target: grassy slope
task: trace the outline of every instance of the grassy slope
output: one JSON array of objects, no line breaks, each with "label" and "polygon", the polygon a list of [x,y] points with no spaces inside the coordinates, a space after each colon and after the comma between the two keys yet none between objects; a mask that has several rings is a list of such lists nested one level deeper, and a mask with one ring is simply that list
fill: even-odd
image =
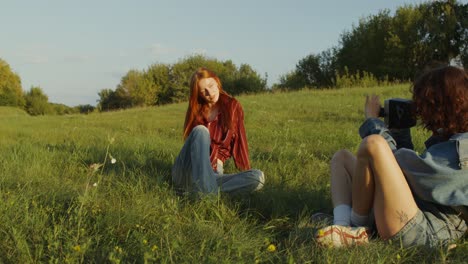
[{"label": "grassy slope", "polygon": [[[404,249],[378,241],[366,247],[341,250],[321,249],[310,239],[315,225],[308,220],[312,211],[330,208],[328,162],[336,149],[345,148],[355,151],[360,140],[356,130],[363,119],[363,96],[371,91],[384,97],[409,97],[407,84],[402,86],[370,89],[352,89],[268,94],[238,97],[245,110],[252,164],[265,172],[267,183],[262,191],[248,197],[221,197],[214,199],[192,201],[176,197],[170,186],[170,167],[182,144],[181,133],[186,104],[178,104],[155,108],[145,108],[99,114],[83,115],[31,117],[9,108],[0,108],[0,238],[0,259],[7,263],[56,261],[85,262],[142,262],[207,263],[298,262],[427,262],[442,261],[463,262],[467,257],[467,242],[460,242],[458,248],[448,254],[444,248],[430,253],[420,249]],[[419,129],[413,129],[416,147],[422,151],[422,143],[427,134]],[[276,251],[270,253],[266,248],[271,244],[276,245]],[[232,163],[228,163],[226,171],[236,170]],[[110,161],[111,156],[118,160],[114,165]]]}]

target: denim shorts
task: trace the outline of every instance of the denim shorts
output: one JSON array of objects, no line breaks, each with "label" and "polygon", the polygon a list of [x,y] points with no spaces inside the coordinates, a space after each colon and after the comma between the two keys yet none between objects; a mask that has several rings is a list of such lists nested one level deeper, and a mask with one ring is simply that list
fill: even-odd
[{"label": "denim shorts", "polygon": [[419,202],[418,205],[419,209],[416,215],[397,233],[389,240],[395,243],[401,243],[402,247],[417,246],[424,246],[430,248],[432,248],[447,244],[462,237],[468,228],[464,220],[460,217],[456,211],[449,207],[437,205],[425,202]]}]

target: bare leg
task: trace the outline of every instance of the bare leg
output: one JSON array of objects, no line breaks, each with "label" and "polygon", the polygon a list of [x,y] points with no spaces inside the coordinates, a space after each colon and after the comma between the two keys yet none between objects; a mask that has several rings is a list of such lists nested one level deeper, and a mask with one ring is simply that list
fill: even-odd
[{"label": "bare leg", "polygon": [[357,154],[357,164],[352,184],[352,198],[353,210],[360,215],[367,215],[373,207],[377,227],[379,234],[382,238],[387,239],[394,235],[406,225],[406,223],[416,215],[418,209],[406,180],[390,148],[384,138],[378,135],[371,135],[364,139],[361,144]]},{"label": "bare leg", "polygon": [[331,190],[333,206],[335,207],[339,205],[344,204],[351,206],[352,202],[352,196],[351,192],[352,188],[352,180],[355,169],[356,161],[356,157],[350,152],[346,150],[341,150],[335,153],[331,161]]}]

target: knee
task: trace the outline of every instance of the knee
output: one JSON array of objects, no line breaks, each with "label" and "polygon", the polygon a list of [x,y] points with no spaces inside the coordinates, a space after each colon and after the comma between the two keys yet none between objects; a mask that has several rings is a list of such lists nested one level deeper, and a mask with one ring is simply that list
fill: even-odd
[{"label": "knee", "polygon": [[255,169],[256,170],[252,170],[254,173],[256,177],[256,181],[258,182],[257,187],[256,186],[255,190],[259,190],[262,189],[265,183],[265,177],[263,172]]},{"label": "knee", "polygon": [[377,152],[378,151],[383,149],[384,148],[389,148],[387,141],[381,136],[379,135],[370,135],[363,139],[360,145],[357,155],[362,157],[363,156],[371,156]]},{"label": "knee", "polygon": [[331,160],[331,164],[344,164],[345,162],[353,157],[353,155],[350,151],[343,149],[338,151],[337,151],[333,156]]},{"label": "knee", "polygon": [[205,126],[201,125],[198,125],[194,127],[190,133],[190,135],[189,136],[193,137],[208,136],[209,138],[209,131]]},{"label": "knee", "polygon": [[205,132],[209,133],[209,130],[207,129],[208,128],[202,125],[198,125],[196,126],[192,129],[192,133],[205,133]]}]

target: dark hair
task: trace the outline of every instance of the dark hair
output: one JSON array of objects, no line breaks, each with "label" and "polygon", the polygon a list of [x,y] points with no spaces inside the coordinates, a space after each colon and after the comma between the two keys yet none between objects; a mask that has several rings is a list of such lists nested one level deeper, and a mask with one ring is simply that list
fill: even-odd
[{"label": "dark hair", "polygon": [[420,117],[423,123],[425,128],[441,136],[449,137],[453,134],[467,132],[468,128],[468,73],[463,69],[452,66],[445,66],[430,70],[420,76],[413,84],[413,100],[415,104],[415,109],[416,115]]}]

